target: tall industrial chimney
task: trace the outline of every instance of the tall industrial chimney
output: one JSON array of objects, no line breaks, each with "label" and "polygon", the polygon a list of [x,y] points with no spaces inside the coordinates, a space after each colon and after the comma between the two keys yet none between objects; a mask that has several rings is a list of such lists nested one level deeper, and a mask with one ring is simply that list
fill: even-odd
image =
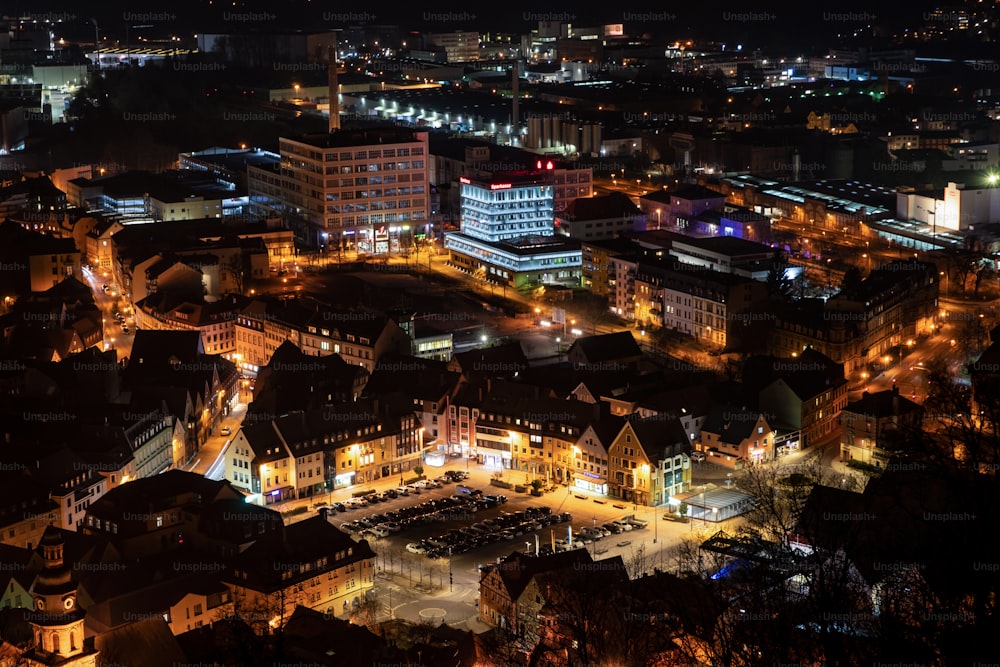
[{"label": "tall industrial chimney", "polygon": [[513,100],[512,107],[512,131],[517,141],[516,143],[519,144],[519,59],[515,58],[512,68],[512,96]]},{"label": "tall industrial chimney", "polygon": [[329,119],[329,131],[332,132],[340,129],[340,119],[339,94],[338,67],[336,45],[328,46],[328,91],[330,112]]}]

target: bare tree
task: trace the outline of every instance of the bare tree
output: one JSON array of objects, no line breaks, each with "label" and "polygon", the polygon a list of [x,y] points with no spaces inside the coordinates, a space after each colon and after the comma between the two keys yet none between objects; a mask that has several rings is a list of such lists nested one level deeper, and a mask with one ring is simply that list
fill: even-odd
[{"label": "bare tree", "polygon": [[356,624],[365,626],[370,631],[375,632],[379,624],[379,615],[386,611],[386,605],[373,594],[366,594],[358,604],[353,606],[351,610],[350,617],[351,621]]}]

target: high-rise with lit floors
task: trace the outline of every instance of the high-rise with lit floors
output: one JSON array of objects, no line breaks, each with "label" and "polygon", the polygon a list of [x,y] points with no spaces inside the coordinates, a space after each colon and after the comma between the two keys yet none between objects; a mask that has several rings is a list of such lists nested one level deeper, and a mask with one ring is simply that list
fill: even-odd
[{"label": "high-rise with lit floors", "polygon": [[546,284],[579,285],[581,277],[581,254],[579,242],[562,236],[554,236],[554,217],[553,204],[554,184],[552,171],[525,171],[502,173],[484,173],[477,176],[460,178],[461,198],[461,231],[447,234],[444,242],[454,265],[486,281],[520,288]]},{"label": "high-rise with lit floors", "polygon": [[328,134],[309,135],[295,139],[281,138],[279,142],[280,162],[266,167],[250,166],[248,172],[251,214],[265,218],[281,218],[294,229],[300,241],[314,247],[324,247],[333,252],[341,249],[378,254],[395,252],[406,247],[417,230],[428,224],[429,200],[429,178],[428,133],[395,126],[376,126],[363,129],[336,130]]}]

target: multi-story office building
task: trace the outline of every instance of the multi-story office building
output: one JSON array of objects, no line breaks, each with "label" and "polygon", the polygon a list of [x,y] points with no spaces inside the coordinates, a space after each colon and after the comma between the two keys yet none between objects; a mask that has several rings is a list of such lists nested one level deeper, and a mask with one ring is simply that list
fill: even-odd
[{"label": "multi-story office building", "polygon": [[309,246],[355,249],[359,252],[381,254],[398,251],[409,244],[416,227],[428,224],[429,200],[428,133],[395,126],[377,126],[363,129],[338,130],[331,133],[279,139],[280,164],[248,167],[251,214],[265,218],[281,218],[295,230],[298,238]]},{"label": "multi-story office building", "polygon": [[475,61],[479,59],[479,49],[480,37],[479,32],[459,31],[448,33],[436,33],[425,35],[427,46],[445,51],[447,63]]},{"label": "multi-story office building", "polygon": [[581,278],[581,255],[579,241],[554,236],[553,183],[551,171],[530,171],[479,175],[474,178],[464,177],[460,178],[462,206],[461,231],[446,234],[445,246],[450,252],[452,263],[474,275],[480,275],[484,280],[519,287],[544,284],[579,285]]}]

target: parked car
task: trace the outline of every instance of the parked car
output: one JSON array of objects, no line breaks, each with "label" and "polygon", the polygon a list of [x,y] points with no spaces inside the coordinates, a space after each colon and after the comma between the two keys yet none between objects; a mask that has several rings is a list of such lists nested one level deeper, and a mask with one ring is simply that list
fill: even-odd
[{"label": "parked car", "polygon": [[434,480],[442,484],[448,484],[452,482],[452,478],[447,475],[441,475],[437,477]]},{"label": "parked car", "polygon": [[396,493],[403,496],[408,496],[410,491],[406,486],[400,486],[395,489]]},{"label": "parked car", "polygon": [[406,545],[406,550],[411,553],[420,555],[421,554],[426,554],[427,550],[425,546],[420,543],[414,542]]},{"label": "parked car", "polygon": [[384,492],[388,498],[393,499],[397,498],[399,494],[398,493],[395,489],[389,489]]},{"label": "parked car", "polygon": [[383,538],[390,536],[390,531],[384,526],[380,525],[376,525],[368,530],[368,532],[376,537]]},{"label": "parked car", "polygon": [[706,457],[705,452],[695,451],[690,454],[691,460],[697,462],[701,462],[705,461]]},{"label": "parked car", "polygon": [[223,426],[220,432],[222,436],[227,436],[231,435],[232,431],[231,427],[227,425],[228,426]]},{"label": "parked car", "polygon": [[629,531],[633,530],[633,526],[625,520],[612,522],[622,528],[623,531]]},{"label": "parked car", "polygon": [[341,512],[345,512],[347,511],[347,507],[342,503],[338,502],[332,504],[332,506],[336,511]]}]

